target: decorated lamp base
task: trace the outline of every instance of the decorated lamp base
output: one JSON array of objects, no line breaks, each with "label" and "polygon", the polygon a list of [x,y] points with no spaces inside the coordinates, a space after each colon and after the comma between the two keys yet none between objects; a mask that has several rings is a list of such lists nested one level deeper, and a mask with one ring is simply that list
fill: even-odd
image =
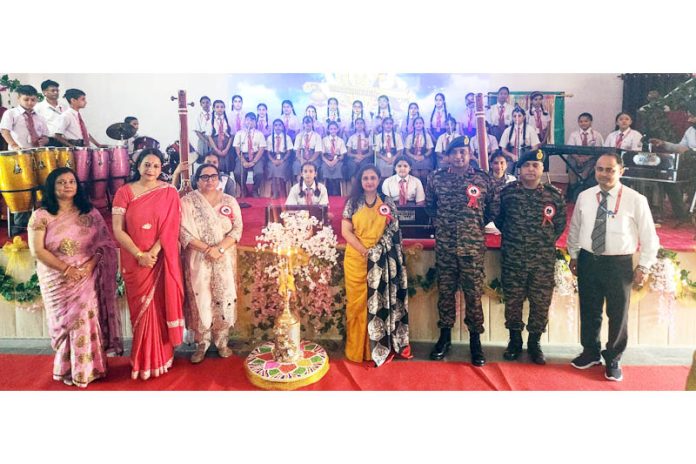
[{"label": "decorated lamp base", "polygon": [[296,362],[282,362],[274,360],[274,341],[268,341],[258,346],[250,353],[245,362],[245,369],[247,376],[252,384],[260,388],[270,390],[292,390],[316,383],[325,375],[329,368],[329,359],[327,353],[319,344],[309,341],[303,340],[300,345],[301,349],[301,356]]}]

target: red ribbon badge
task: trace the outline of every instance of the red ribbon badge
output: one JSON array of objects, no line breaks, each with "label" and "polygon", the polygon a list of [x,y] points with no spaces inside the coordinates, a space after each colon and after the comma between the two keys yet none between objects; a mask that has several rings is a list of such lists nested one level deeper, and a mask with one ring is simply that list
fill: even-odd
[{"label": "red ribbon badge", "polygon": [[380,215],[386,217],[387,219],[387,223],[391,223],[392,219],[393,221],[393,216],[391,215],[391,211],[388,205],[384,204],[383,204],[379,207],[378,211]]},{"label": "red ribbon badge", "polygon": [[542,227],[546,224],[552,225],[552,220],[556,213],[556,209],[554,205],[550,204],[544,206],[543,212],[543,216]]},{"label": "red ribbon badge", "polygon": [[468,207],[474,208],[478,208],[478,198],[480,198],[481,194],[480,188],[474,185],[467,186],[467,194],[469,198]]},{"label": "red ribbon badge", "polygon": [[233,213],[232,208],[226,205],[224,205],[219,209],[220,214],[227,217],[231,220],[233,220]]}]

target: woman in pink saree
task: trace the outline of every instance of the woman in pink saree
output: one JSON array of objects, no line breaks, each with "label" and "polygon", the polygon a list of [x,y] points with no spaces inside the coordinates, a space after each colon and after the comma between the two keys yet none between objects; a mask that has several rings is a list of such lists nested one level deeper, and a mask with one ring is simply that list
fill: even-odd
[{"label": "woman in pink saree", "polygon": [[93,208],[79,184],[75,172],[68,168],[60,168],[51,172],[47,178],[42,208],[34,211],[29,223],[29,244],[31,253],[37,260],[37,270],[52,346],[56,352],[53,369],[53,379],[84,388],[92,381],[105,376],[107,372],[106,354],[123,354],[120,319],[116,304],[116,250],[106,225],[99,212]]},{"label": "woman in pink saree", "polygon": [[125,283],[133,334],[133,344],[131,354],[132,378],[144,380],[164,374],[172,366],[174,347],[182,343],[184,324],[182,308],[183,298],[183,285],[179,251],[180,203],[178,193],[172,186],[159,180],[163,162],[162,153],[156,149],[144,149],[136,161],[136,172],[132,181],[118,190],[113,201],[113,234],[120,245],[122,274]]}]

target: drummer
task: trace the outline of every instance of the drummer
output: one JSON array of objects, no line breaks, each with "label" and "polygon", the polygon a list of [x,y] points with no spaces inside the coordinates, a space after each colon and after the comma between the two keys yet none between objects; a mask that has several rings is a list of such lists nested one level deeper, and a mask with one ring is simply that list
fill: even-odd
[{"label": "drummer", "polygon": [[55,135],[56,139],[66,146],[71,147],[89,147],[91,143],[101,148],[107,148],[107,145],[100,144],[88,131],[85,123],[80,113],[81,109],[85,108],[87,104],[86,95],[82,90],[76,89],[69,89],[65,92],[64,97],[70,106],[61,116],[61,120],[59,130]]},{"label": "drummer", "polygon": [[[37,101],[38,92],[32,85],[20,85],[16,90],[18,97],[18,106],[5,112],[0,121],[0,131],[10,150],[18,150],[44,146],[48,141],[48,126],[46,120],[34,111]],[[20,234],[26,227],[30,216],[29,212],[13,213],[14,219],[10,235]]]},{"label": "drummer", "polygon": [[61,114],[65,111],[66,107],[58,102],[59,94],[59,83],[49,79],[42,82],[41,86],[41,90],[45,98],[42,102],[36,104],[35,111],[46,119],[48,126],[49,137],[48,146],[55,146],[59,147],[63,146],[58,140],[54,138],[54,134],[59,130],[61,118]]},{"label": "drummer", "polygon": [[139,136],[137,132],[139,128],[139,121],[136,117],[132,116],[128,116],[124,119],[124,123],[130,125],[135,131],[132,136],[125,141],[127,145],[129,157],[130,155],[132,160],[133,158],[132,156],[135,150],[134,144],[134,140]]}]

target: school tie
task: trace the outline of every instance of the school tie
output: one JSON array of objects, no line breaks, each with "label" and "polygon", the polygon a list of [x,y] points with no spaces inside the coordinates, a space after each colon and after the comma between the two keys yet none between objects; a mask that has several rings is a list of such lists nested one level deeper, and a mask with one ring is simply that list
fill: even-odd
[{"label": "school tie", "polygon": [[520,128],[518,127],[517,126],[516,130],[514,148],[514,153],[517,158],[519,154],[520,138]]},{"label": "school tie", "polygon": [[224,126],[222,118],[218,119],[219,124],[218,129],[217,140],[218,148],[223,148],[224,136]]},{"label": "school tie", "polygon": [[248,131],[247,136],[247,146],[248,150],[247,157],[248,161],[251,161],[253,158],[253,135],[254,135],[252,131]]},{"label": "school tie", "polygon": [[421,154],[419,153],[420,147],[420,136],[418,135],[414,135],[414,147],[416,154]]},{"label": "school tie", "polygon": [[386,151],[387,153],[391,153],[391,135],[387,135],[386,144]]},{"label": "school tie", "polygon": [[27,127],[30,135],[30,141],[32,147],[37,147],[39,144],[39,137],[35,127],[33,116],[34,116],[34,112],[29,113],[25,111],[24,116],[26,120]]},{"label": "school tie", "polygon": [[86,148],[90,146],[90,141],[89,134],[83,119],[82,118],[80,113],[78,111],[78,120],[80,127],[83,140],[83,144]]},{"label": "school tie", "polygon": [[591,236],[592,242],[592,252],[596,255],[600,255],[605,251],[606,231],[607,209],[607,199],[608,193],[600,190],[602,198],[598,207],[595,222]]},{"label": "school tie", "polygon": [[236,129],[238,132],[241,128],[241,120],[240,115],[241,114],[237,113],[236,120]]},{"label": "school tie", "polygon": [[276,147],[275,149],[276,153],[280,153],[281,136],[279,135],[277,135],[275,139],[276,139]]},{"label": "school tie", "polygon": [[407,201],[407,182],[405,179],[401,179],[399,183],[399,205],[401,206],[406,205]]},{"label": "school tie", "polygon": [[467,132],[470,133],[471,133],[472,129],[472,122],[474,117],[473,110],[474,109],[469,109],[468,117]]},{"label": "school tie", "polygon": [[306,188],[305,193],[306,205],[311,206],[313,203],[313,190],[310,188]]},{"label": "school tie", "polygon": [[336,150],[336,142],[335,138],[332,138],[331,143],[331,153],[332,157],[335,156]]},{"label": "school tie", "polygon": [[498,126],[501,128],[505,127],[505,109],[504,105],[501,105],[499,108],[499,119]]},{"label": "school tie", "polygon": [[442,116],[441,112],[437,112],[436,125],[436,129],[439,130],[441,129],[442,117]]},{"label": "school tie", "polygon": [[620,133],[616,141],[615,148],[621,148],[622,142],[624,138],[624,134],[622,133]]},{"label": "school tie", "polygon": [[582,146],[586,146],[588,145],[587,134],[588,133],[584,132],[581,134],[582,138]]},{"label": "school tie", "polygon": [[362,150],[362,138],[360,134],[358,134],[357,145],[357,150],[360,151]]},{"label": "school tie", "polygon": [[537,128],[539,131],[540,133],[543,129],[543,127],[541,119],[541,113],[538,109],[535,113],[535,120]]}]

